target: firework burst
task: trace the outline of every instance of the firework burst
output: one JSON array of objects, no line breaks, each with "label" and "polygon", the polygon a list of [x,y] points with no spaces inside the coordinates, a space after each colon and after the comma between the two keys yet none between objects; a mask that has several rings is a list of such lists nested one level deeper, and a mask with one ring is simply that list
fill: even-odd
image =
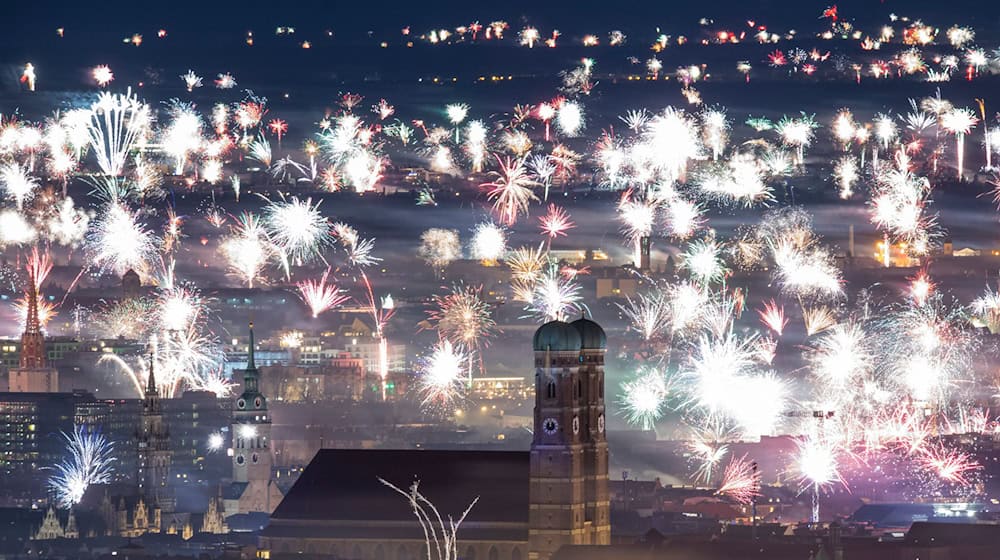
[{"label": "firework burst", "polygon": [[671,385],[665,373],[654,367],[643,367],[634,378],[622,383],[620,401],[627,421],[643,430],[652,430],[656,422],[664,415],[667,400],[671,393]]},{"label": "firework burst", "polygon": [[99,432],[92,432],[81,426],[76,426],[71,433],[62,433],[66,446],[67,458],[53,467],[54,473],[49,480],[49,485],[55,493],[57,504],[62,508],[71,508],[80,502],[89,486],[96,484],[104,484],[111,481],[115,459],[113,445]]},{"label": "firework burst", "polygon": [[723,472],[723,478],[716,494],[726,496],[743,505],[747,505],[760,495],[761,475],[757,468],[756,462],[748,461],[746,455],[732,459]]},{"label": "firework burst", "polygon": [[296,284],[300,297],[309,308],[313,318],[317,318],[321,313],[335,308],[350,298],[335,284],[327,282],[331,270],[328,268],[318,280],[306,280]]}]

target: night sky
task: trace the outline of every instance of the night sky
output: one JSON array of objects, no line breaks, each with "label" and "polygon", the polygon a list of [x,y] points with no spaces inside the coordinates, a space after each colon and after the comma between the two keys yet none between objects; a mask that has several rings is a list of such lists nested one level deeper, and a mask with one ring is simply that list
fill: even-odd
[{"label": "night sky", "polygon": [[[756,19],[771,26],[812,28],[823,9],[835,2],[813,0],[788,2],[773,0],[754,2],[732,0],[693,2],[626,0],[599,2],[513,0],[499,4],[484,5],[456,0],[439,0],[431,2],[385,1],[375,3],[332,0],[303,0],[288,2],[257,0],[208,2],[191,0],[156,2],[114,0],[82,2],[78,1],[37,0],[7,3],[4,37],[15,40],[60,26],[96,34],[138,32],[153,26],[167,28],[174,33],[212,31],[241,32],[246,29],[265,29],[280,25],[296,26],[304,30],[333,28],[337,33],[363,38],[368,31],[382,32],[395,31],[403,25],[451,27],[476,20],[505,19],[513,25],[524,22],[545,28],[555,27],[567,32],[581,33],[616,27],[639,34],[657,26],[672,32],[690,31],[693,24],[703,17],[736,24],[747,19]],[[842,16],[862,24],[883,21],[889,13],[927,19],[941,25],[952,22],[975,25],[978,30],[986,32],[990,22],[1000,21],[1000,3],[977,0],[956,0],[945,2],[894,0],[849,0],[836,2]]]}]

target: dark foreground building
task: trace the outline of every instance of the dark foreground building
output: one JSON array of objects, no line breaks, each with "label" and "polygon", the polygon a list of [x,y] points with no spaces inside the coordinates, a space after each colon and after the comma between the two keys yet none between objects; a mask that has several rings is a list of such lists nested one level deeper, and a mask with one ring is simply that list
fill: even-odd
[{"label": "dark foreground building", "polygon": [[842,537],[837,525],[821,536],[813,533],[799,535],[769,534],[753,540],[745,531],[737,531],[739,536],[718,535],[711,537],[697,536],[663,537],[654,532],[636,544],[605,547],[583,546],[565,546],[553,556],[552,560],[991,560],[1000,558],[1000,525],[986,524],[967,524],[918,522],[913,524],[902,540],[897,542],[886,542],[873,537]]},{"label": "dark foreground building", "polygon": [[564,545],[610,545],[607,442],[605,436],[604,375],[605,334],[599,325],[584,318],[571,323],[554,321],[541,326],[534,335],[535,371],[534,437],[529,452],[320,450],[272,515],[270,525],[261,533],[261,546],[273,558],[327,557],[354,560],[414,560],[425,556],[425,533],[406,499],[382,483],[379,478],[405,490],[419,480],[419,489],[447,521],[447,515],[457,519],[478,496],[478,500],[459,530],[458,556],[466,560],[547,560]]}]

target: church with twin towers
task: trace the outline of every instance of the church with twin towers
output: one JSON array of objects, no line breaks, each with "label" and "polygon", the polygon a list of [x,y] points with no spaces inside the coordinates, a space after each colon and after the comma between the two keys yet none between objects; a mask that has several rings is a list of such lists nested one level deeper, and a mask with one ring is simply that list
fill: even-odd
[{"label": "church with twin towers", "polygon": [[607,342],[604,330],[595,322],[582,317],[572,322],[551,321],[538,328],[532,338],[535,394],[532,443],[528,451],[320,449],[274,512],[268,525],[261,534],[261,546],[272,558],[323,557],[357,560],[416,560],[426,556],[425,533],[408,502],[379,479],[404,489],[419,480],[419,490],[443,516],[460,516],[474,499],[479,498],[457,532],[457,557],[466,560],[548,560],[564,545],[608,545],[611,541],[604,365]]}]

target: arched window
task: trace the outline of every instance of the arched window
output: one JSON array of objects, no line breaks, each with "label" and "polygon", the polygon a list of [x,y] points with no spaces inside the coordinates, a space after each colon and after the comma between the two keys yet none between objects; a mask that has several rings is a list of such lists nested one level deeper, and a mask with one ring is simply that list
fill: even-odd
[{"label": "arched window", "polygon": [[515,547],[512,551],[511,556],[511,560],[521,560],[521,553],[519,548]]},{"label": "arched window", "polygon": [[464,558],[461,560],[476,560],[476,554],[475,549],[471,546],[469,546],[466,550]]},{"label": "arched window", "polygon": [[362,560],[363,555],[360,546],[356,544],[352,547],[351,560]]},{"label": "arched window", "polygon": [[499,553],[498,549],[494,546],[492,546],[489,551],[488,558],[488,560],[499,560]]},{"label": "arched window", "polygon": [[549,381],[546,388],[546,396],[548,399],[552,399],[556,398],[556,385],[554,381]]},{"label": "arched window", "polygon": [[578,378],[576,384],[576,398],[578,399],[582,398],[582,380]]}]

